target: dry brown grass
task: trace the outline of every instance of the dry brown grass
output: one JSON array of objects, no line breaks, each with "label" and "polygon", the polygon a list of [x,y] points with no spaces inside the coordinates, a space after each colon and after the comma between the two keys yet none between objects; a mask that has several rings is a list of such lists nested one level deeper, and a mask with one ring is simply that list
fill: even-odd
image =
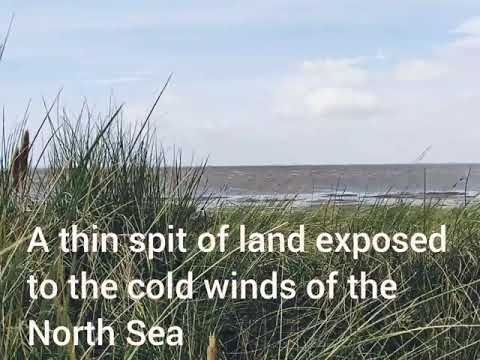
[{"label": "dry brown grass", "polygon": [[25,130],[20,148],[16,147],[13,157],[12,162],[12,176],[13,186],[17,192],[21,190],[25,185],[25,181],[28,171],[28,161],[30,149],[30,140],[29,131]]}]

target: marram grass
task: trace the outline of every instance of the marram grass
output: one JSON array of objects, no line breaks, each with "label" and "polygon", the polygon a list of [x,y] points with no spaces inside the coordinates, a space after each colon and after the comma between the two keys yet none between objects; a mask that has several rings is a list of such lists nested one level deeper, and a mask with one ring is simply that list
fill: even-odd
[{"label": "marram grass", "polygon": [[[86,110],[76,123],[62,116],[52,120],[49,111],[44,122],[45,146],[32,141],[29,162],[21,190],[11,181],[12,155],[24,132],[23,126],[10,136],[3,133],[0,181],[0,357],[7,359],[200,359],[215,352],[216,359],[476,359],[480,357],[480,209],[474,206],[458,209],[443,209],[435,206],[415,207],[411,205],[338,207],[333,204],[313,209],[292,209],[287,204],[270,206],[258,205],[233,208],[209,207],[203,189],[203,167],[182,167],[180,156],[169,162],[147,122],[136,131],[125,127],[115,111],[98,127]],[[163,278],[169,270],[181,279],[191,270],[195,275],[197,290],[203,279],[226,279],[236,270],[238,278],[263,280],[276,270],[281,277],[296,280],[298,296],[292,300],[257,300],[207,299],[202,295],[192,300],[133,301],[121,290],[116,300],[72,300],[62,292],[55,300],[29,300],[26,284],[30,273],[54,279],[62,289],[69,274],[79,274],[82,270],[98,281],[108,278],[115,280],[122,290],[134,278]],[[240,254],[237,250],[238,224],[246,224],[251,231],[265,232],[274,229],[287,232],[304,223],[310,239],[320,232],[436,232],[441,224],[448,224],[449,253],[443,254],[366,254],[358,260],[339,254],[318,254],[312,250],[304,254]],[[121,233],[166,231],[169,223],[188,231],[189,252],[160,256],[150,261],[142,254],[131,255],[122,244],[117,254],[63,254],[54,243],[58,230],[73,224],[87,231],[95,223],[101,231]],[[56,325],[75,326],[100,317],[113,326],[117,334],[115,347],[89,347],[84,343],[77,347],[29,346],[27,342],[28,319],[50,320]],[[325,276],[333,270],[340,271],[340,280],[365,270],[376,280],[394,278],[399,286],[396,300],[351,300],[345,286],[338,286],[335,299],[310,300],[302,294],[308,279]],[[184,345],[180,347],[151,346],[133,347],[125,343],[126,323],[135,317],[150,325],[180,325],[184,331]],[[217,230],[222,223],[230,224],[232,232],[226,253],[198,253],[192,241],[200,232]],[[25,251],[35,226],[41,226],[52,245],[49,253]],[[209,350],[209,334],[216,337],[215,351]]]}]

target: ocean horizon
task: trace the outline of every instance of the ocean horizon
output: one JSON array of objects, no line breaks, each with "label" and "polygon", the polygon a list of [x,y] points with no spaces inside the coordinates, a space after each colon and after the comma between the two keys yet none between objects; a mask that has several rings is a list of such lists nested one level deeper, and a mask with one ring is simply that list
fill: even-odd
[{"label": "ocean horizon", "polygon": [[480,191],[480,163],[416,163],[414,164],[373,164],[317,165],[258,165],[236,166],[206,166],[205,171],[205,185],[206,192],[233,205],[280,200],[288,200],[298,207],[316,206],[333,201],[341,204],[376,203],[380,201],[389,203],[402,202],[421,203],[425,201],[434,202],[444,206],[460,206],[475,200]]}]

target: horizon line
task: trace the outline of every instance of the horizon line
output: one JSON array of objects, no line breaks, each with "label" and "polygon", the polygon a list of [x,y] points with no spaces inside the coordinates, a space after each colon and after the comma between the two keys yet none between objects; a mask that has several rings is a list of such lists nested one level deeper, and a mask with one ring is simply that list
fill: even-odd
[{"label": "horizon line", "polygon": [[[370,163],[364,162],[366,163],[326,163],[322,164],[304,163],[280,164],[279,163],[263,164],[240,164],[236,165],[214,164],[206,164],[205,167],[269,167],[292,167],[296,166],[300,167],[327,166],[392,166],[399,165],[403,166],[408,165],[414,166],[429,165],[461,165],[480,166],[480,162],[421,162],[403,163],[399,162],[387,163]],[[199,165],[195,165],[195,167],[200,167]]]}]

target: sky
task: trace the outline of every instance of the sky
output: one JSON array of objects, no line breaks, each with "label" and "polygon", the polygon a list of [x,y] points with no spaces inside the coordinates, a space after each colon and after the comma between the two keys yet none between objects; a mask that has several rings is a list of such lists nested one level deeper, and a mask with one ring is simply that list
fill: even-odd
[{"label": "sky", "polygon": [[125,103],[124,120],[134,125],[144,118],[170,73],[173,77],[152,118],[158,137],[169,153],[181,148],[185,157],[199,161],[208,158],[209,165],[384,163],[413,163],[428,148],[422,162],[480,162],[480,2],[476,0],[371,0],[367,1],[349,0],[325,1],[318,0],[196,1],[83,1],[79,2],[2,0],[0,15],[0,38],[6,33],[12,14],[15,14],[13,29],[0,66],[0,103],[5,109],[8,128],[14,128],[22,118],[27,104],[31,101],[28,126],[34,130],[44,117],[42,98],[51,102],[62,88],[61,103],[72,116],[78,113],[85,98],[94,111],[106,115],[112,97],[117,104]]}]

